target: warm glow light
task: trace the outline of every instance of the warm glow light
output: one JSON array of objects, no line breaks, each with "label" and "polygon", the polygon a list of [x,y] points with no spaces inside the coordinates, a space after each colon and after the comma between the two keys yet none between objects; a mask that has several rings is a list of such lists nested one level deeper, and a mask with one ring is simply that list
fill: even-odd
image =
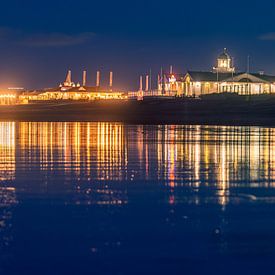
[{"label": "warm glow light", "polygon": [[201,86],[201,82],[197,82],[195,83],[196,87],[200,87]]},{"label": "warm glow light", "polygon": [[[256,186],[267,187],[271,185],[274,187],[275,169],[274,129],[246,127],[190,126],[176,126],[170,125],[156,126],[129,126],[118,123],[83,123],[75,122],[71,123],[35,122],[0,122],[0,181],[14,180],[18,176],[16,172],[17,166],[26,170],[26,175],[33,169],[43,174],[55,172],[58,176],[73,177],[80,181],[98,180],[104,182],[108,181],[145,180],[159,180],[169,187],[169,192],[176,192],[176,188],[181,185],[190,186],[194,192],[198,193],[200,189],[210,184],[214,185],[212,190],[217,201],[222,207],[226,207],[231,198],[231,187],[248,179]],[[110,190],[107,188],[101,191],[108,197],[103,203],[109,204],[124,203],[122,199],[114,197]],[[200,196],[195,196],[193,202],[200,204]],[[22,168],[22,163],[27,164]],[[24,172],[20,177],[24,177]]]}]

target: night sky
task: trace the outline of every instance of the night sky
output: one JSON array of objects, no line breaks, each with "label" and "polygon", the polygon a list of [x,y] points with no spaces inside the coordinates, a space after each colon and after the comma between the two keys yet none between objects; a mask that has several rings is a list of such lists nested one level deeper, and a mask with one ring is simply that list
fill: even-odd
[{"label": "night sky", "polygon": [[138,81],[139,75],[145,73],[151,68],[155,75],[161,66],[167,69],[171,63],[177,73],[184,72],[188,69],[199,70],[210,70],[214,64],[216,57],[225,46],[234,58],[236,67],[240,70],[245,70],[247,55],[251,57],[251,70],[256,71],[262,70],[270,74],[275,74],[275,1],[207,1],[203,0],[187,1],[179,0],[169,1],[120,1],[56,0],[41,1],[25,0],[11,0],[1,3],[0,30],[0,87],[21,86],[28,88],[56,87],[63,80],[68,69],[72,69],[74,82],[80,81],[82,69],[88,70],[88,84],[94,85],[96,69],[103,72],[107,83],[109,69],[114,71],[114,84],[117,88],[134,89],[138,88]]}]

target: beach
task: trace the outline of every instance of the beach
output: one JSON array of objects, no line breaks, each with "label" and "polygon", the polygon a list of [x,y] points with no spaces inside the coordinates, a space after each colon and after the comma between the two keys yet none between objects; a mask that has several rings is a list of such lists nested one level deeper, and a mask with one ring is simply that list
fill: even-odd
[{"label": "beach", "polygon": [[209,96],[201,99],[176,99],[172,98],[170,99],[146,98],[142,101],[130,100],[99,100],[90,102],[86,101],[47,101],[24,105],[0,106],[0,120],[27,121],[88,121],[121,122],[129,124],[187,124],[222,125],[244,125],[275,126],[275,96],[271,95],[262,96],[246,97]]}]

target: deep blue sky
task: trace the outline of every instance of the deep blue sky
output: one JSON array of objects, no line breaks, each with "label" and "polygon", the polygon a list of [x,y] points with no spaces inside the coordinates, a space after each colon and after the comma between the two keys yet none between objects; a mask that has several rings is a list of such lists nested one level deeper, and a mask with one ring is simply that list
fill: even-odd
[{"label": "deep blue sky", "polygon": [[262,70],[275,75],[275,21],[274,17],[275,5],[274,1],[235,1],[205,1],[201,0],[191,1],[176,0],[170,1],[122,1],[54,0],[42,1],[24,0],[11,0],[1,3],[0,30],[0,87],[16,85],[30,88],[53,87],[63,80],[67,69],[72,69],[74,81],[80,80],[81,72],[84,68],[88,70],[88,83],[92,85],[95,80],[95,72],[98,68],[103,71],[107,80],[107,72],[113,69],[115,77],[115,86],[133,89],[137,88],[139,74],[144,73],[151,67],[155,74],[162,64],[167,69],[171,63],[177,72],[183,72],[188,69],[201,70],[209,70],[214,64],[215,58],[226,46],[232,55],[239,70],[244,70],[247,55],[251,55],[251,69],[255,71]]}]

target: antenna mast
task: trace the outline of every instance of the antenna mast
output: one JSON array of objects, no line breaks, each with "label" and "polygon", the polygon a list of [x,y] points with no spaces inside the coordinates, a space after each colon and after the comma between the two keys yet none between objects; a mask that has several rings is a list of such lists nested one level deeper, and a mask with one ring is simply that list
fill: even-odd
[{"label": "antenna mast", "polygon": [[248,54],[247,59],[247,73],[251,72],[250,71],[250,57]]}]

